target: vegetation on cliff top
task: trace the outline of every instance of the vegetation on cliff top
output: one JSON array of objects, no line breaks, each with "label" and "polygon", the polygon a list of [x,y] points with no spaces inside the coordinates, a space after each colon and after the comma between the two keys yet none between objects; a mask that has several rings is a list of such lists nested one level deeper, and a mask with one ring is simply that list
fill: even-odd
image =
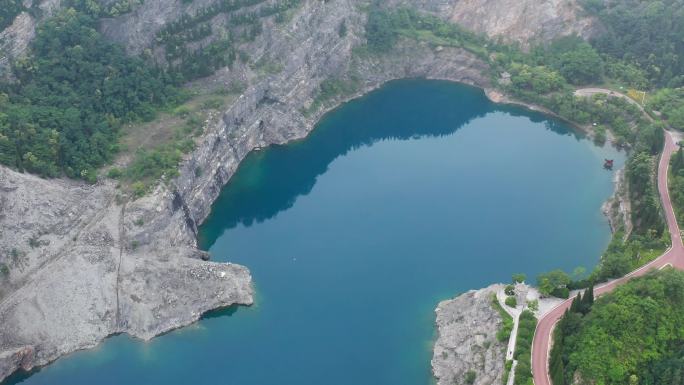
[{"label": "vegetation on cliff top", "polygon": [[513,320],[511,316],[503,308],[495,294],[493,294],[491,300],[492,307],[498,312],[502,320],[502,324],[500,329],[496,332],[496,337],[499,342],[505,342],[509,340],[513,327]]},{"label": "vegetation on cliff top", "polygon": [[[0,163],[46,177],[65,176],[95,182],[99,167],[110,162],[118,151],[120,128],[124,123],[153,120],[160,109],[176,105],[187,96],[178,88],[183,82],[212,74],[215,70],[232,64],[239,55],[234,44],[245,39],[254,39],[261,31],[261,18],[275,15],[276,19],[298,4],[299,0],[285,0],[269,4],[252,11],[231,16],[231,25],[242,28],[242,34],[233,33],[190,50],[186,44],[205,38],[210,27],[206,22],[216,15],[263,3],[259,0],[226,0],[169,24],[158,37],[164,45],[170,61],[165,69],[153,64],[151,60],[127,56],[122,47],[107,41],[96,29],[98,18],[114,16],[130,11],[139,4],[139,0],[121,0],[104,7],[92,0],[69,0],[66,4],[69,8],[60,11],[39,27],[28,57],[14,64],[14,73],[18,82],[0,85]],[[146,185],[150,176],[173,175],[182,154],[193,148],[192,139],[187,137],[163,144],[151,152],[138,154],[127,175],[132,176],[142,174],[134,170],[145,169]],[[2,7],[1,20],[11,17],[9,12],[22,4],[13,0],[0,0],[8,3]]]},{"label": "vegetation on cliff top", "polygon": [[584,8],[600,19],[606,31],[598,36],[592,43],[601,52],[610,57],[636,68],[655,86],[672,88],[684,86],[684,30],[684,0],[623,0],[619,1],[605,0],[583,0]]},{"label": "vegetation on cliff top", "polygon": [[95,181],[96,169],[111,160],[117,149],[117,131],[123,121],[153,119],[156,108],[177,102],[182,96],[167,72],[150,66],[140,59],[126,56],[122,48],[105,40],[95,29],[96,19],[69,8],[51,18],[39,27],[28,58],[15,65],[16,83],[3,85],[5,92],[0,94],[0,162],[16,168],[46,176],[59,176],[62,172],[71,177]]}]

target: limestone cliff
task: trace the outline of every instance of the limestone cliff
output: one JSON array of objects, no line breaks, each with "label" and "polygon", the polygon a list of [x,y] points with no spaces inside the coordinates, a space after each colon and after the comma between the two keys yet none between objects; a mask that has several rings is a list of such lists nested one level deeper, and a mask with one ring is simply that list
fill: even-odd
[{"label": "limestone cliff", "polygon": [[438,385],[464,384],[467,373],[471,372],[475,373],[474,385],[484,385],[501,384],[503,377],[506,345],[497,340],[496,333],[500,328],[503,322],[499,314],[492,306],[491,301],[496,292],[502,289],[502,285],[493,285],[484,289],[469,291],[453,299],[440,302],[435,311],[438,336],[433,350],[432,367]]},{"label": "limestone cliff", "polygon": [[468,29],[508,43],[518,43],[525,48],[534,43],[545,43],[561,36],[577,35],[584,38],[588,38],[598,33],[602,30],[598,21],[586,14],[576,0],[544,0],[538,1],[516,0],[392,0],[397,4],[409,6],[417,6],[435,15],[459,24]]},{"label": "limestone cliff", "polygon": [[[79,182],[56,179],[46,180],[0,167],[0,261],[11,266],[11,274],[0,285],[0,380],[16,369],[43,365],[73,350],[91,347],[112,333],[126,333],[145,339],[197,320],[203,312],[216,307],[252,303],[251,277],[246,267],[205,261],[207,254],[197,249],[196,238],[197,227],[207,216],[214,200],[246,155],[254,149],[305,137],[326,110],[350,97],[340,97],[307,114],[301,113],[310,107],[324,79],[353,75],[359,79],[359,94],[396,78],[421,77],[448,79],[488,88],[487,65],[466,50],[436,47],[404,40],[391,52],[381,57],[358,57],[351,50],[364,42],[365,13],[359,1],[349,0],[322,1],[306,0],[290,11],[285,21],[264,20],[263,34],[238,48],[250,53],[249,61],[216,71],[215,75],[194,84],[199,87],[224,89],[238,80],[248,87],[222,115],[208,120],[194,150],[180,165],[180,176],[143,198],[125,203],[113,182],[104,179],[91,186]],[[164,25],[213,0],[198,0],[186,6],[179,0],[147,0],[131,12],[102,22],[101,29],[106,35],[126,45],[130,52],[149,50],[156,56],[163,57],[162,47],[155,46],[154,34]],[[5,64],[24,53],[38,20],[25,13],[0,35]],[[260,71],[258,63],[277,62],[277,71]],[[433,2],[415,1],[418,6],[434,12]],[[58,6],[55,0],[43,0],[41,7]],[[338,26],[345,21],[348,33],[341,37]]]}]

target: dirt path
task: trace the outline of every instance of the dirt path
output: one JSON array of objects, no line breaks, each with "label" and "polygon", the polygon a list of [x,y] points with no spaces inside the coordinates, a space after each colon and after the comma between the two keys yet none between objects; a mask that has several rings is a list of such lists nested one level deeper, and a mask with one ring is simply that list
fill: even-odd
[{"label": "dirt path", "polygon": [[[666,131],[664,148],[658,166],[658,185],[659,193],[671,238],[672,245],[659,257],[647,264],[623,277],[609,282],[595,288],[594,295],[598,296],[610,292],[619,285],[624,283],[633,277],[641,276],[654,269],[660,269],[668,265],[684,271],[684,247],[679,227],[676,220],[668,189],[668,172],[671,155],[678,149],[676,142],[679,138],[678,134]],[[548,368],[549,355],[551,346],[551,334],[556,323],[570,306],[573,298],[569,298],[543,316],[538,322],[534,337],[532,349],[532,371],[535,385],[552,385]],[[577,91],[590,92],[611,92],[610,90],[596,89],[585,89]],[[627,96],[617,93],[613,93],[617,96],[627,98]]]}]

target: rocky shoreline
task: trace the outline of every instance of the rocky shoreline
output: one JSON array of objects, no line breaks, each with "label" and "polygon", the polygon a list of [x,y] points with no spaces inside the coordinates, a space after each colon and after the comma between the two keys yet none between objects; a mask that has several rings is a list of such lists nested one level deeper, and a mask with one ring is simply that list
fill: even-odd
[{"label": "rocky shoreline", "polygon": [[[454,81],[491,90],[487,65],[468,51],[457,48],[436,49],[427,44],[403,40],[393,51],[381,57],[357,57],[352,50],[363,43],[365,14],[353,0],[323,1],[304,1],[285,25],[268,25],[264,34],[246,47],[252,54],[252,63],[240,64],[229,70],[223,70],[197,84],[203,87],[226,88],[238,80],[250,85],[220,118],[205,121],[204,133],[197,141],[197,148],[180,164],[180,176],[140,199],[129,201],[121,195],[114,181],[103,179],[93,186],[62,179],[47,180],[0,167],[0,249],[13,270],[0,290],[0,381],[18,369],[30,370],[76,350],[93,347],[110,335],[124,332],[143,340],[197,321],[205,311],[235,304],[250,305],[254,298],[249,270],[236,264],[207,262],[208,255],[197,248],[197,227],[208,217],[213,203],[242,160],[252,150],[304,138],[326,112],[344,102],[364,94],[393,79],[421,77]],[[105,33],[134,51],[143,44],[136,36],[151,27],[146,16],[160,9],[168,9],[154,25],[161,25],[183,13],[169,0],[146,1],[136,12],[106,21]],[[362,83],[357,94],[337,97],[310,114],[304,114],[316,97],[322,81],[354,73]],[[280,72],[263,75],[251,65],[264,58],[281,64]],[[30,39],[32,30],[22,16],[21,27],[13,30],[20,47]],[[349,32],[342,38],[337,27],[344,21]],[[55,8],[55,0],[43,2]],[[427,10],[435,4],[421,4]]]},{"label": "rocky shoreline", "polygon": [[439,385],[463,384],[470,371],[474,379],[473,385],[482,385],[501,384],[505,368],[504,364],[506,359],[506,344],[497,340],[496,333],[501,327],[503,322],[500,315],[492,306],[492,299],[505,285],[495,284],[483,289],[469,291],[452,299],[440,302],[435,310],[436,316],[436,326],[438,335],[433,348],[433,356],[431,362],[433,373]]}]

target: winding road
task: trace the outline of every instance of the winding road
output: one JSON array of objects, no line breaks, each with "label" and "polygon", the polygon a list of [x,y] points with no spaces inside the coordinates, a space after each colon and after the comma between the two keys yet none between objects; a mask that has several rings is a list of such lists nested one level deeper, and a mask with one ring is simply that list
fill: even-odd
[{"label": "winding road", "polygon": [[[660,269],[666,266],[671,266],[680,270],[684,270],[684,247],[679,227],[676,220],[668,189],[668,171],[671,156],[677,149],[675,134],[669,131],[665,131],[665,142],[658,166],[657,181],[659,193],[671,238],[671,246],[659,257],[638,269],[618,279],[606,283],[594,289],[594,295],[598,296],[610,292],[619,285],[634,277],[641,276],[654,269]],[[570,306],[573,298],[569,298],[544,315],[537,324],[532,347],[532,372],[535,385],[552,385],[548,366],[552,332],[555,325]],[[592,91],[588,93],[607,93],[612,91],[600,89],[584,89]],[[577,91],[576,95],[586,96],[582,89]],[[610,93],[616,96],[627,98],[624,94]]]}]

